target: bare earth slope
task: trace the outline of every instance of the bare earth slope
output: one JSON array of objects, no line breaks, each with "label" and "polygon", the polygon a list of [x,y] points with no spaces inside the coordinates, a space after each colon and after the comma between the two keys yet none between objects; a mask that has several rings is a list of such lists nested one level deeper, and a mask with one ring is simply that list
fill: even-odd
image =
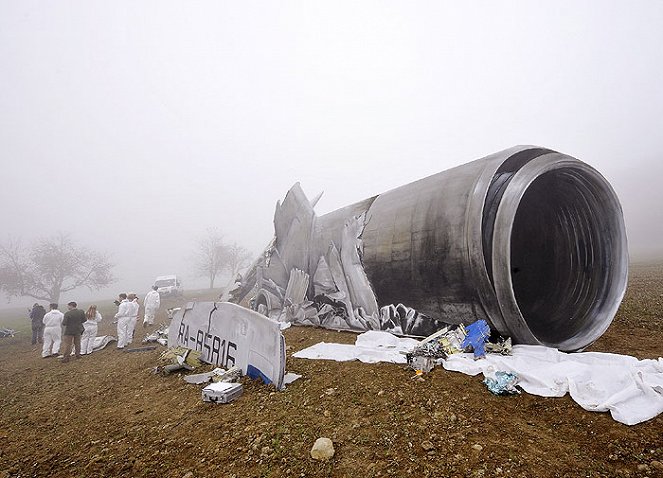
[{"label": "bare earth slope", "polygon": [[[55,477],[174,477],[333,476],[457,476],[562,477],[663,476],[663,415],[632,428],[613,421],[608,414],[587,412],[567,398],[541,398],[525,394],[514,397],[493,397],[478,378],[436,368],[421,381],[412,380],[413,373],[403,367],[387,364],[342,363],[293,359],[289,354],[320,341],[353,343],[356,335],[309,328],[290,328],[285,333],[288,350],[288,370],[304,375],[282,392],[244,379],[245,394],[231,405],[203,404],[199,386],[186,384],[179,375],[163,377],[151,373],[163,348],[143,353],[121,353],[113,347],[64,365],[53,359],[42,359],[26,332],[0,342],[0,477],[50,476]],[[655,359],[663,354],[663,265],[633,266],[627,297],[609,331],[590,349]],[[333,439],[337,454],[328,462],[313,461],[308,454],[314,440],[322,435]],[[115,334],[111,323],[114,306],[99,304],[106,319],[99,332]]]}]

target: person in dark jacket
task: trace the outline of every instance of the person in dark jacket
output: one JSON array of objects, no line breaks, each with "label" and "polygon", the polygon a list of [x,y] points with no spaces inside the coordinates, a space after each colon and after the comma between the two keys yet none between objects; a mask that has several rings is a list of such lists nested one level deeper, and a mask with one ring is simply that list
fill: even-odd
[{"label": "person in dark jacket", "polygon": [[81,347],[81,336],[84,330],[83,323],[87,320],[84,311],[77,309],[77,303],[72,301],[68,303],[68,310],[64,315],[62,324],[64,328],[63,335],[63,352],[62,362],[68,362],[72,347],[72,341],[75,349],[75,357],[80,359]]},{"label": "person in dark jacket", "polygon": [[32,345],[39,343],[40,345],[43,341],[43,328],[44,330],[43,318],[46,313],[45,308],[36,302],[30,312],[30,316],[32,328]]}]

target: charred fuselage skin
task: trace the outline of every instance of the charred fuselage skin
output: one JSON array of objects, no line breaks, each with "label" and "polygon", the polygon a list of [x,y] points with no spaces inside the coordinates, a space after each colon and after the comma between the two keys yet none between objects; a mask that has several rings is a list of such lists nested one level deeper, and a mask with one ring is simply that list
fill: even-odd
[{"label": "charred fuselage skin", "polygon": [[621,205],[611,185],[593,168],[570,156],[536,146],[518,146],[419,180],[319,217],[297,183],[275,209],[275,239],[242,284],[238,297],[252,294],[255,304],[262,305],[271,316],[289,302],[284,295],[294,268],[304,272],[311,278],[306,296],[311,300],[320,294],[315,282],[336,285],[329,289],[346,308],[349,329],[371,328],[383,325],[383,306],[403,304],[440,323],[468,324],[480,319],[486,320],[494,331],[513,338],[515,343],[542,344],[568,351],[581,350],[597,339],[609,326],[625,293],[628,270],[627,241]]},{"label": "charred fuselage skin", "polygon": [[487,320],[500,334],[513,336],[518,343],[545,344],[565,350],[580,350],[596,340],[608,327],[625,292],[628,266],[626,236],[621,206],[610,184],[595,170],[575,158],[539,147],[519,146],[437,174],[379,195],[371,199],[318,218],[316,230],[326,231],[322,245],[338,233],[344,211],[351,214],[366,213],[366,224],[362,236],[364,267],[380,305],[402,303],[448,323],[468,323],[480,319]]}]

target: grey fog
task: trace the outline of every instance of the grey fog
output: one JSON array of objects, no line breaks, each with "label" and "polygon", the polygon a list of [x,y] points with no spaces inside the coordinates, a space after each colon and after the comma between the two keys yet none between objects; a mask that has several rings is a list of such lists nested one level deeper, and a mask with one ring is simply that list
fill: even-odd
[{"label": "grey fog", "polygon": [[[147,293],[157,275],[178,274],[185,288],[204,288],[207,279],[195,276],[191,257],[197,240],[211,227],[257,256],[272,238],[274,206],[297,181],[311,199],[324,192],[315,209],[321,214],[521,143],[539,145],[576,157],[600,171],[614,187],[623,205],[632,261],[663,258],[663,133],[663,1],[490,2],[403,1],[239,1],[0,1],[0,242],[19,237],[24,243],[63,232],[79,244],[110,255],[116,282],[101,291],[76,290],[63,296],[62,301],[113,297],[119,292]],[[0,308],[34,303],[31,298],[1,299]]]}]

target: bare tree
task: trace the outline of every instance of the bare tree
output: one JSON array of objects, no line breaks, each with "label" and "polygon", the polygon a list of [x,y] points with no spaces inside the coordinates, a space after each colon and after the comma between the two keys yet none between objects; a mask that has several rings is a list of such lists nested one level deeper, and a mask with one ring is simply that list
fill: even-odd
[{"label": "bare tree", "polygon": [[213,289],[216,278],[226,266],[227,251],[228,247],[223,243],[223,237],[216,228],[211,228],[206,230],[206,235],[198,241],[194,255],[194,261],[196,272],[199,276],[207,277],[209,281],[209,288]]},{"label": "bare tree", "polygon": [[111,270],[113,266],[107,255],[92,251],[75,243],[67,234],[61,233],[55,236],[39,240],[30,247],[25,247],[18,239],[10,239],[8,244],[0,244],[0,288],[10,297],[28,296],[41,300],[57,303],[62,293],[86,286],[89,290],[98,290],[114,282]]},{"label": "bare tree", "polygon": [[234,243],[227,247],[227,266],[232,278],[236,278],[239,272],[251,264],[252,254],[246,249],[236,243]]}]

